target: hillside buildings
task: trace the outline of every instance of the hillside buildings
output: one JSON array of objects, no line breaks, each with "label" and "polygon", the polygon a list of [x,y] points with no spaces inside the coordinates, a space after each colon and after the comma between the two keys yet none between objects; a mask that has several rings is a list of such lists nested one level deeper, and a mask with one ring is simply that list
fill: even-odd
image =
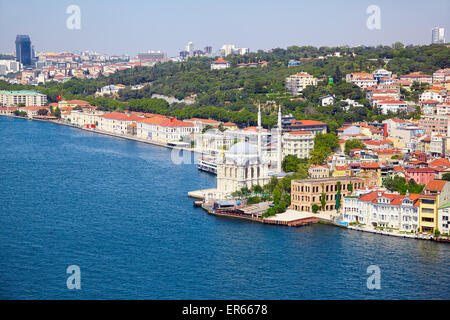
[{"label": "hillside buildings", "polygon": [[309,131],[290,131],[292,132],[287,132],[283,134],[282,138],[283,148],[282,147],[283,153],[283,157],[289,155],[293,155],[300,159],[309,158],[309,153],[313,150],[314,146],[314,136],[313,132]]},{"label": "hillside buildings", "polygon": [[290,76],[285,79],[285,83],[286,91],[290,93],[290,94],[294,96],[300,94],[306,86],[311,85],[316,86],[318,82],[318,79],[307,73],[303,72],[302,72]]}]

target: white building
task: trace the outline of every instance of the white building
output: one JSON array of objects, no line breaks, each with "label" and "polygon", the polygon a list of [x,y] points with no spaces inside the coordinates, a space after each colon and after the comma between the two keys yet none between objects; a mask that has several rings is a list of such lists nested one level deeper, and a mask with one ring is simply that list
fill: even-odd
[{"label": "white building", "polygon": [[234,46],[236,45],[230,44],[224,44],[220,49],[223,55],[226,56],[231,54],[235,54],[244,55],[249,53],[249,48],[238,48]]},{"label": "white building", "polygon": [[225,60],[221,57],[220,57],[216,60],[211,62],[211,67],[210,65],[211,70],[215,70],[226,69],[230,67],[230,65],[229,61]]},{"label": "white building", "polygon": [[440,156],[444,154],[444,141],[445,141],[443,136],[439,134],[434,134],[434,132],[431,136],[430,143],[430,152],[432,156]]},{"label": "white building", "polygon": [[83,111],[73,110],[67,113],[62,113],[62,118],[67,121],[73,124],[77,125],[81,127],[91,127],[92,125],[97,126],[100,121],[99,120],[99,116],[103,115],[104,113],[103,111],[99,111],[95,110],[91,111]]},{"label": "white building", "polygon": [[364,107],[364,105],[357,102],[351,99],[344,99],[346,100],[341,100],[346,103],[346,106],[343,107],[344,110],[349,110],[351,106],[352,107]]},{"label": "white building", "polygon": [[444,97],[439,93],[434,91],[432,91],[429,90],[422,93],[419,98],[419,102],[427,101],[428,100],[432,100],[437,101],[441,103],[444,101]]},{"label": "white building", "polygon": [[47,96],[38,92],[34,91],[26,90],[20,91],[0,91],[0,106],[7,106],[5,107],[16,106],[22,103],[26,106],[45,106],[47,102]]},{"label": "white building", "polygon": [[433,83],[442,83],[445,81],[450,80],[450,68],[443,68],[445,69],[440,69],[434,72],[433,75]]},{"label": "white building", "polygon": [[225,156],[221,159],[219,161],[217,169],[217,188],[218,192],[229,196],[232,192],[237,191],[244,187],[250,188],[255,185],[263,186],[269,182],[268,167],[268,162],[258,155],[257,149],[255,146],[245,142],[239,142],[225,152]]},{"label": "white building", "polygon": [[431,43],[434,44],[440,44],[445,43],[445,29],[442,27],[435,27],[433,28],[432,29],[432,39]]},{"label": "white building", "polygon": [[199,127],[198,127],[191,123],[179,120],[175,118],[168,118],[160,116],[150,118],[142,119],[137,122],[137,131],[136,135],[141,138],[163,143],[170,143],[181,142],[185,137],[189,137],[193,134],[199,132]]},{"label": "white building", "polygon": [[335,98],[335,97],[331,95],[327,95],[325,96],[319,97],[319,101],[321,105],[322,106],[326,106],[334,104],[336,99]]},{"label": "white building", "polygon": [[199,132],[194,134],[194,139],[195,151],[204,154],[216,155],[220,155],[227,150],[229,150],[234,143],[234,138],[226,135],[225,132],[222,132],[216,129],[212,129],[203,133]]},{"label": "white building", "polygon": [[408,232],[415,231],[419,228],[419,194],[412,194],[402,195],[390,193],[386,193],[382,191],[373,191],[360,197],[356,196],[352,196],[344,197],[342,209],[343,215],[343,221],[349,223],[356,222],[371,227],[386,227]]},{"label": "white building", "polygon": [[38,111],[42,109],[49,110],[49,108],[44,106],[29,106],[25,107],[19,107],[18,110],[21,111],[26,112],[28,118],[33,118],[33,117],[38,115]]},{"label": "white building", "polygon": [[112,95],[117,94],[120,89],[123,89],[127,86],[119,84],[121,85],[109,85],[102,87],[98,92],[97,90],[96,95],[103,96],[106,94]]},{"label": "white building", "polygon": [[0,60],[0,70],[2,70],[2,72],[0,72],[0,75],[5,75],[9,73],[15,73],[20,71],[21,69],[21,63],[14,60]]},{"label": "white building", "polygon": [[232,44],[224,44],[221,48],[222,51],[225,56],[236,53],[236,51],[239,49]]},{"label": "white building", "polygon": [[292,132],[288,132],[283,134],[282,143],[283,157],[289,155],[293,155],[300,159],[309,158],[309,153],[313,150],[314,146],[314,135],[312,132],[304,131],[294,131]]},{"label": "white building", "polygon": [[142,120],[143,118],[130,114],[121,113],[115,112],[110,113],[106,113],[98,116],[98,129],[113,133],[120,134],[127,134],[128,130],[128,126]]},{"label": "white building", "polygon": [[318,79],[307,73],[298,73],[288,77],[285,79],[285,83],[286,91],[295,96],[300,94],[306,86],[311,85],[316,86],[318,82]]},{"label": "white building", "polygon": [[379,83],[381,79],[387,77],[387,78],[391,78],[392,74],[392,72],[384,69],[376,69],[372,74],[373,78],[378,81]]},{"label": "white building", "polygon": [[441,234],[445,234],[449,235],[450,233],[450,203],[447,203],[439,208],[438,211],[438,220],[437,227]]},{"label": "white building", "polygon": [[375,86],[377,83],[377,81],[373,79],[361,78],[354,78],[351,82],[363,89],[367,89],[366,88]]},{"label": "white building", "polygon": [[185,48],[189,55],[192,55],[194,50],[194,43],[190,41],[186,46],[186,48]]},{"label": "white building", "polygon": [[378,101],[374,104],[381,108],[381,112],[386,115],[389,111],[395,113],[399,111],[406,111],[407,109],[407,103],[399,100],[384,100],[382,101]]}]

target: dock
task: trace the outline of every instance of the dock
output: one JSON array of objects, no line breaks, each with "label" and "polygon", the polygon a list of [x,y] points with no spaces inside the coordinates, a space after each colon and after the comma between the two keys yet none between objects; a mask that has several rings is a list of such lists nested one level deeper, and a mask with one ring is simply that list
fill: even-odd
[{"label": "dock", "polygon": [[203,203],[201,207],[210,214],[225,217],[242,219],[266,224],[287,226],[290,227],[299,227],[308,225],[318,223],[321,219],[313,214],[307,214],[298,212],[291,210],[287,210],[287,211],[268,218],[262,218],[262,215],[268,207],[267,203],[256,204],[241,207],[230,210],[214,210],[211,204]]},{"label": "dock", "polygon": [[316,215],[312,213],[294,211],[288,209],[286,212],[277,214],[275,216],[264,219],[264,223],[282,225],[290,226],[294,227],[298,227],[315,223],[317,223],[322,219]]}]

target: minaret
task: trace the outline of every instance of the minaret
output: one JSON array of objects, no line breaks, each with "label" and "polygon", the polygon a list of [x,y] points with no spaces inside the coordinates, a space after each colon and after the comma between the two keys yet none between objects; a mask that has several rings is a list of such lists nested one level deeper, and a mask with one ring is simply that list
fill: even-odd
[{"label": "minaret", "polygon": [[259,103],[258,112],[258,119],[257,134],[258,132],[257,140],[258,138],[257,144],[258,142],[257,147],[258,156],[260,157],[262,156],[261,147],[261,133],[262,129],[261,120],[261,108]]},{"label": "minaret", "polygon": [[281,173],[282,171],[281,163],[282,161],[282,135],[281,116],[281,106],[279,107],[278,116],[278,120],[277,135],[278,139],[277,152],[277,173]]}]

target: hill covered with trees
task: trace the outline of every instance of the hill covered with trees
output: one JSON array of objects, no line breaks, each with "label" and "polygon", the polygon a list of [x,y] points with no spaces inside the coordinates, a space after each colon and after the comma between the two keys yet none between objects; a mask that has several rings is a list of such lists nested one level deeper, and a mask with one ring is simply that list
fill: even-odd
[{"label": "hill covered with trees", "polygon": [[[152,67],[140,67],[119,71],[107,77],[103,76],[96,79],[73,79],[63,83],[49,82],[40,86],[30,86],[12,85],[4,81],[0,81],[0,89],[16,90],[27,89],[39,90],[48,96],[50,102],[54,102],[57,96],[61,93],[64,99],[84,99],[104,110],[122,110],[126,109],[172,115],[182,119],[192,117],[209,118],[234,122],[241,126],[256,124],[256,109],[259,102],[263,105],[263,126],[272,127],[276,124],[276,108],[281,104],[284,113],[291,113],[298,119],[311,119],[328,122],[330,130],[334,131],[345,122],[368,120],[382,120],[395,115],[380,115],[378,111],[370,107],[363,91],[356,86],[342,80],[348,72],[371,72],[378,68],[386,68],[394,73],[402,74],[420,71],[430,73],[450,65],[450,48],[444,45],[414,46],[405,47],[399,42],[392,46],[362,47],[330,47],[292,46],[285,49],[278,48],[274,50],[253,52],[243,56],[230,55],[224,58],[231,62],[231,68],[224,70],[210,70],[210,63],[213,59],[205,57],[191,57],[187,61],[159,63]],[[307,72],[322,80],[316,87],[307,87],[303,93],[304,100],[294,100],[285,92],[284,81],[286,77],[301,71]],[[327,94],[334,94],[339,100],[349,98],[363,104],[366,108],[351,108],[345,111],[339,103],[323,107],[319,106],[319,97]],[[119,83],[129,86],[119,91],[119,97],[94,97],[95,92],[105,85]],[[154,93],[179,98],[194,97],[196,102],[192,105],[177,103],[170,105],[164,100],[151,98]],[[238,63],[267,61],[267,66],[238,68]],[[419,92],[425,89],[416,85],[417,91],[410,93],[403,90],[404,98],[417,99]],[[288,62],[293,59],[301,59],[301,66],[288,67]],[[339,51],[343,57],[319,58]],[[131,86],[144,83],[150,83],[139,90],[133,90]],[[329,83],[328,78],[333,78],[335,83]]]}]

